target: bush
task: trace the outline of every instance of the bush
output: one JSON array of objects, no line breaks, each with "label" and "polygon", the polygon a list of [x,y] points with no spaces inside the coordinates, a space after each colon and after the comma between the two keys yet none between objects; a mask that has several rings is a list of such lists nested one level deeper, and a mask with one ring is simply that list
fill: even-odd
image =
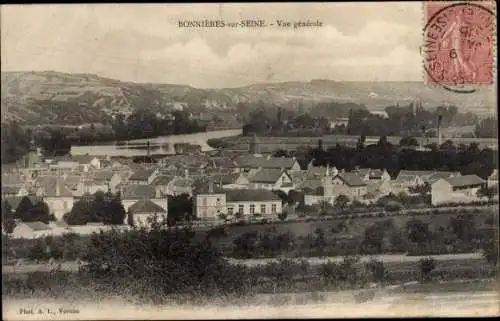
[{"label": "bush", "polygon": [[430,279],[431,273],[436,267],[437,263],[435,259],[428,257],[430,258],[424,258],[420,259],[418,263],[420,274],[421,281],[426,281]]},{"label": "bush", "polygon": [[405,208],[403,206],[400,202],[392,201],[388,201],[384,206],[384,210],[390,212],[394,212],[399,211]]}]

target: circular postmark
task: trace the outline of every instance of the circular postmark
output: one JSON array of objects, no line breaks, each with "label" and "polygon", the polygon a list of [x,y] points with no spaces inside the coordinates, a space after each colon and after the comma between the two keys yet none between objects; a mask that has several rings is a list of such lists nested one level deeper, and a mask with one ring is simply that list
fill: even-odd
[{"label": "circular postmark", "polygon": [[[448,90],[459,93],[471,93],[477,90],[478,86],[484,84],[492,84],[494,80],[493,54],[494,50],[495,20],[494,13],[486,7],[475,3],[457,3],[450,5],[443,5],[443,2],[426,2],[427,10],[430,16],[423,30],[424,36],[421,52],[424,59],[424,67],[427,77],[427,82],[437,84]],[[437,4],[442,8],[428,8]]]}]

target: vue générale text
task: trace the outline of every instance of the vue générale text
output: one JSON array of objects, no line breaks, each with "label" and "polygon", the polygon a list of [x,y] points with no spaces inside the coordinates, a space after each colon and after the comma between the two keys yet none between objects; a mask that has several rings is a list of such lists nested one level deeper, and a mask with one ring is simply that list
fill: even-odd
[{"label": "vue g\u00e9n\u00e9rale text", "polygon": [[322,27],[323,23],[318,20],[304,20],[296,21],[276,20],[272,21],[260,20],[243,20],[231,22],[223,20],[178,20],[178,28],[261,28],[265,27],[288,28],[318,27]]}]

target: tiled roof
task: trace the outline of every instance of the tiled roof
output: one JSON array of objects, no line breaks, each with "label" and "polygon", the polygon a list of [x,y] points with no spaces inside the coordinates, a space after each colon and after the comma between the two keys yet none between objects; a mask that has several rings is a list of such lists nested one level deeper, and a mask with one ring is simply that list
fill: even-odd
[{"label": "tiled roof", "polygon": [[172,175],[162,175],[155,178],[152,184],[153,185],[157,186],[158,185],[168,185],[174,178],[174,176]]},{"label": "tiled roof", "polygon": [[251,156],[240,156],[236,158],[235,157],[234,162],[238,167],[257,168],[267,168],[286,169],[290,169],[295,163],[295,159],[287,157],[271,157],[271,158]]},{"label": "tiled roof", "polygon": [[237,189],[239,190],[233,189],[235,190],[226,190],[226,202],[251,201],[280,201],[281,199],[275,194],[271,191],[267,190],[243,189]]},{"label": "tiled roof", "polygon": [[[35,181],[36,186],[43,190],[43,195],[47,197],[72,197],[73,195],[74,181],[67,182],[62,178],[55,176],[39,176]],[[59,191],[56,189],[59,188]]]},{"label": "tiled roof", "polygon": [[239,173],[229,173],[227,174],[220,174],[212,175],[212,180],[216,182],[220,182],[225,185],[232,184],[234,184],[236,180],[240,177],[241,174]]},{"label": "tiled roof", "polygon": [[212,181],[214,180],[210,181],[201,181],[196,183],[194,189],[196,194],[209,194],[210,186],[211,183],[212,185],[212,193],[222,194],[226,192],[219,186],[218,181]]},{"label": "tiled roof", "polygon": [[135,213],[166,213],[166,210],[157,204],[148,199],[141,199],[135,203],[129,208],[130,212]]},{"label": "tiled roof", "polygon": [[138,199],[145,198],[152,198],[152,199],[156,198],[156,192],[154,186],[150,185],[127,185],[123,191],[122,196],[121,195],[122,200]]},{"label": "tiled roof", "polygon": [[223,168],[230,168],[234,167],[235,164],[234,163],[230,158],[222,157],[220,158],[213,158],[212,160],[214,167]]},{"label": "tiled roof", "polygon": [[365,177],[367,174],[370,179],[378,179],[382,178],[383,172],[383,170],[379,169],[361,168],[363,169],[358,169],[354,171],[354,172],[358,174],[359,176],[364,177]]},{"label": "tiled roof", "polygon": [[261,183],[276,183],[282,174],[283,173],[281,169],[267,168],[263,168],[250,177],[249,175],[249,180],[250,182]]},{"label": "tiled roof", "polygon": [[345,173],[341,174],[338,174],[337,177],[338,177],[347,185],[351,187],[364,186],[366,186],[366,184],[362,179],[361,177],[354,173]]},{"label": "tiled roof", "polygon": [[441,172],[436,172],[425,179],[425,182],[432,183],[442,178],[445,179],[447,179],[456,176],[460,176],[460,173],[450,172],[443,172],[439,171]]},{"label": "tiled roof", "polygon": [[109,181],[114,176],[116,172],[111,170],[98,170],[100,171],[95,171],[90,174],[89,177],[90,178],[94,180],[101,181]]},{"label": "tiled roof", "polygon": [[486,181],[476,175],[466,175],[464,176],[459,176],[446,179],[453,187],[462,187],[466,186],[484,184]]},{"label": "tiled roof", "polygon": [[2,186],[2,190],[1,191],[2,195],[16,195],[19,191],[21,187],[11,186]]},{"label": "tiled roof", "polygon": [[129,177],[129,180],[142,180],[147,181],[152,174],[154,173],[155,169],[140,169],[136,171]]},{"label": "tiled roof", "polygon": [[92,155],[68,155],[66,156],[54,157],[54,161],[55,160],[58,162],[62,161],[69,162],[76,162],[83,165],[84,164],[90,164],[91,161],[96,157]]},{"label": "tiled roof", "polygon": [[188,178],[179,177],[175,177],[172,183],[173,188],[174,187],[176,187],[185,188],[192,187],[193,183],[193,180]]},{"label": "tiled roof", "polygon": [[405,170],[401,170],[398,175],[397,178],[404,176],[417,176],[422,178],[425,179],[437,172],[435,171],[421,171]]},{"label": "tiled roof", "polygon": [[313,178],[314,179],[308,179],[304,181],[300,187],[300,189],[307,190],[315,190],[320,187],[323,187],[323,183],[321,179],[317,179]]},{"label": "tiled roof", "polygon": [[19,175],[11,174],[3,174],[1,180],[2,186],[9,185],[21,185],[25,183],[25,182]]}]

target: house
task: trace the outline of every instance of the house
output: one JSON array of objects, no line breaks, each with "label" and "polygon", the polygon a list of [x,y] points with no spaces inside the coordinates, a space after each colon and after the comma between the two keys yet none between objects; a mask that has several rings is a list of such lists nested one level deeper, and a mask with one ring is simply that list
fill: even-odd
[{"label": "house", "polygon": [[160,206],[156,203],[149,199],[145,198],[137,201],[129,207],[129,213],[132,215],[133,223],[139,225],[150,225],[154,217],[157,216],[158,221],[161,222],[167,218],[167,213],[168,209]]},{"label": "house", "polygon": [[401,170],[395,180],[392,180],[391,183],[394,193],[396,194],[400,192],[408,192],[409,188],[416,187],[424,184],[427,179],[433,175],[436,171],[415,171]]},{"label": "house", "polygon": [[238,190],[226,190],[226,203],[228,216],[237,216],[235,215],[251,216],[255,214],[259,214],[265,217],[269,217],[273,218],[283,212],[282,201],[276,194],[269,190],[247,189],[242,189]]},{"label": "house", "polygon": [[145,169],[147,168],[142,168],[133,172],[133,173],[128,179],[128,184],[146,185],[150,185],[159,174],[159,169],[157,168]]},{"label": "house", "polygon": [[475,175],[466,175],[462,176],[459,176],[446,179],[440,179],[431,185],[431,201],[433,205],[443,204],[444,203],[467,203],[479,200],[481,199],[477,195],[477,191],[482,187],[488,185],[486,181]]},{"label": "house", "polygon": [[498,169],[494,169],[491,175],[488,177],[487,182],[488,187],[498,186]]},{"label": "house", "polygon": [[121,192],[121,198],[123,206],[126,211],[134,204],[138,201],[142,199],[148,199],[152,201],[159,206],[165,209],[168,209],[168,197],[163,195],[152,185],[126,185]]},{"label": "house", "polygon": [[238,173],[233,173],[214,175],[211,179],[219,183],[219,185],[226,189],[248,188],[250,184],[250,181],[248,177],[243,173],[242,173],[236,172]]},{"label": "house", "polygon": [[241,189],[227,190],[221,188],[210,182],[198,190],[197,189],[195,201],[196,217],[202,220],[211,220],[218,219],[220,214],[224,214],[229,217],[242,216],[251,216],[255,214],[259,214],[263,216],[273,217],[282,212],[282,200],[275,194],[268,190]]},{"label": "house", "polygon": [[101,170],[97,171],[91,172],[84,184],[89,187],[85,190],[92,194],[96,192],[91,190],[101,190],[107,192],[108,190],[114,193],[117,191],[117,186],[123,181],[122,175],[118,172],[111,170]]},{"label": "house", "polygon": [[2,195],[5,196],[22,196],[18,194],[20,193],[21,187],[17,186],[2,186]]},{"label": "house", "polygon": [[78,162],[79,166],[82,170],[83,172],[87,172],[92,169],[101,169],[101,161],[99,157],[91,155],[74,155],[70,158]]},{"label": "house", "polygon": [[293,180],[290,175],[287,171],[275,168],[262,168],[254,173],[249,175],[250,188],[253,189],[280,190],[281,190],[287,193],[294,188]]},{"label": "house", "polygon": [[351,199],[361,199],[367,192],[367,184],[356,173],[350,172],[345,173],[340,173],[332,177],[326,176],[324,180],[324,185],[325,199],[330,202],[334,202],[337,196],[341,195],[345,195]]},{"label": "house", "polygon": [[194,206],[196,214],[196,218],[202,220],[213,220],[218,219],[220,214],[227,214],[226,199],[226,195],[225,191],[219,186],[212,182],[207,182],[209,183],[203,185],[198,189],[196,191],[196,195],[194,201]]},{"label": "house", "polygon": [[320,182],[320,186],[317,187],[313,189],[314,188],[306,188],[308,187],[303,188],[304,196],[304,204],[308,206],[309,206],[321,203],[321,202],[325,201],[325,197],[324,188],[322,185],[322,182]]},{"label": "house", "polygon": [[390,181],[391,177],[387,170],[383,169],[360,168],[353,171],[354,172],[363,179],[366,183],[370,183],[384,181]]},{"label": "house", "polygon": [[290,171],[301,170],[300,166],[295,157],[273,157],[269,156],[267,157],[251,155],[245,155],[243,156],[236,157],[233,161],[237,170],[240,171],[246,172],[252,169],[274,169],[285,170]]},{"label": "house", "polygon": [[169,182],[168,187],[168,189],[169,195],[176,196],[176,195],[187,194],[191,196],[192,196],[193,192],[193,180],[194,179],[177,176],[176,176]]},{"label": "house", "polygon": [[50,213],[56,217],[56,220],[62,220],[64,214],[72,210],[74,202],[74,188],[70,182],[66,182],[63,178],[54,176],[45,176],[37,179],[35,185],[37,189],[37,196],[41,196],[48,206]]},{"label": "house", "polygon": [[88,179],[84,181],[84,193],[94,194],[99,191],[103,192],[107,193],[106,192],[110,191],[110,187],[107,181],[103,180]]},{"label": "house", "polygon": [[43,237],[51,235],[51,228],[49,225],[42,222],[23,222],[18,220],[11,236],[14,239],[34,239]]},{"label": "house", "polygon": [[169,186],[170,182],[174,179],[174,175],[161,175],[156,177],[152,184],[155,187],[156,193],[165,196],[169,195]]}]

